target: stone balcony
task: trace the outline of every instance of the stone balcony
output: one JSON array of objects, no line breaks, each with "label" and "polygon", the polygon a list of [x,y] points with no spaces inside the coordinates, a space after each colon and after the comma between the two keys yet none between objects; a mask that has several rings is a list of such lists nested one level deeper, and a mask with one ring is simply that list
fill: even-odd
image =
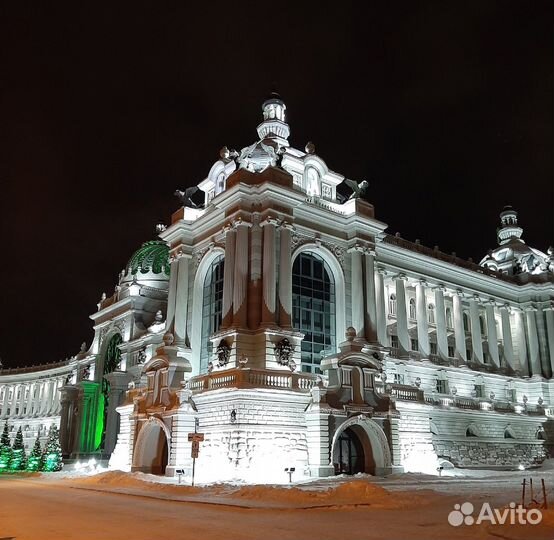
[{"label": "stone balcony", "polygon": [[375,388],[377,392],[387,394],[398,401],[406,401],[430,405],[442,408],[452,408],[465,410],[484,411],[493,411],[503,413],[511,413],[522,414],[532,416],[554,416],[554,407],[546,407],[538,404],[534,405],[527,403],[517,403],[505,400],[497,400],[440,394],[435,393],[427,394],[422,390],[414,386],[398,384],[390,384],[376,383]]},{"label": "stone balcony", "polygon": [[194,394],[206,391],[224,388],[250,389],[255,388],[264,388],[271,389],[290,390],[302,393],[307,393],[322,380],[321,376],[304,373],[298,373],[248,368],[236,368],[197,376],[190,379],[187,383],[187,388],[191,390]]}]

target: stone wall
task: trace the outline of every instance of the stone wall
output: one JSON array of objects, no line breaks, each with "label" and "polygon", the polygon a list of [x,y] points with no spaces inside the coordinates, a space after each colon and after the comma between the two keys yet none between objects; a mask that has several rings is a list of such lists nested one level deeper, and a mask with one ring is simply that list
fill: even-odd
[{"label": "stone wall", "polygon": [[522,465],[526,467],[542,463],[545,458],[545,451],[541,442],[532,443],[509,441],[491,441],[467,440],[463,441],[443,440],[434,440],[434,446],[438,456],[451,462],[458,467],[469,468],[473,467],[494,468],[513,468]]}]

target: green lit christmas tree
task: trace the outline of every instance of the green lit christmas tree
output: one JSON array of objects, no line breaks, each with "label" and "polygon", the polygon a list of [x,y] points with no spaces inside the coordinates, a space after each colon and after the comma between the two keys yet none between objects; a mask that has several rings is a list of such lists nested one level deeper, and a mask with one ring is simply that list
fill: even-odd
[{"label": "green lit christmas tree", "polygon": [[60,471],[63,465],[62,460],[62,454],[58,430],[56,426],[52,425],[49,431],[48,439],[41,457],[41,470],[47,472],[53,472]]},{"label": "green lit christmas tree", "polygon": [[12,454],[11,459],[9,466],[10,470],[15,471],[20,471],[25,469],[26,465],[26,456],[21,425],[16,434],[12,450]]},{"label": "green lit christmas tree", "polygon": [[0,472],[4,472],[8,470],[10,465],[12,455],[12,451],[10,439],[9,434],[9,428],[6,420],[2,434],[0,438]]},{"label": "green lit christmas tree", "polygon": [[32,450],[27,461],[27,470],[32,472],[37,471],[40,469],[41,458],[42,454],[42,450],[40,442],[40,437],[38,433]]}]

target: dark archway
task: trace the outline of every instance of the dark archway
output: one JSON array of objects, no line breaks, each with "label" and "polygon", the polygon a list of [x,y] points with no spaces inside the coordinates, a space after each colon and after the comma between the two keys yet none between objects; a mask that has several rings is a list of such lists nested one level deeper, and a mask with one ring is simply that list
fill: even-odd
[{"label": "dark archway", "polygon": [[135,450],[132,470],[159,475],[164,475],[168,462],[168,441],[164,430],[159,423],[149,422],[143,426],[137,440],[137,445]]},{"label": "dark archway", "polygon": [[362,429],[358,426],[351,426],[344,430],[340,435],[336,443],[334,451],[333,460],[337,474],[344,474],[353,475],[359,473],[366,473],[375,474],[375,464],[372,452],[371,445],[363,442],[367,437]]}]

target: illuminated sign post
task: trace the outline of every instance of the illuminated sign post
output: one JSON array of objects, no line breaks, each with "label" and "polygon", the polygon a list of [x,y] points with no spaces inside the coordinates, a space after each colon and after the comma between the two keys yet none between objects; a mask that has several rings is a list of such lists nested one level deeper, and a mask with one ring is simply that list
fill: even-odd
[{"label": "illuminated sign post", "polygon": [[199,452],[200,442],[204,441],[204,434],[195,432],[188,434],[188,441],[192,443],[191,448],[191,457],[193,458],[192,475],[192,486],[194,486],[195,470],[195,463],[197,456],[198,458]]}]

